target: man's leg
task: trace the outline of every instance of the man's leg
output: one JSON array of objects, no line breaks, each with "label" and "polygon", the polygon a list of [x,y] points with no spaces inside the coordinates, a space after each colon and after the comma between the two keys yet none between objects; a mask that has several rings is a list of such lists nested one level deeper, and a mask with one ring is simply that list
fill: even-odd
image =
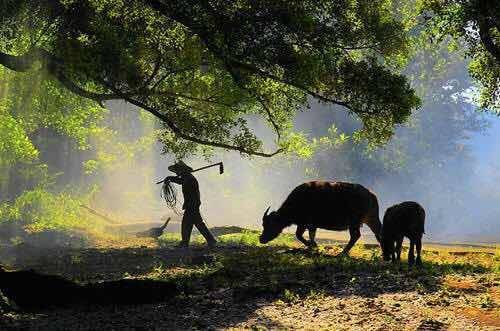
[{"label": "man's leg", "polygon": [[193,221],[192,216],[189,212],[185,211],[182,221],[181,226],[181,237],[182,239],[178,246],[181,247],[187,247],[189,246],[190,238],[193,227]]},{"label": "man's leg", "polygon": [[203,220],[199,211],[196,211],[193,216],[194,218],[194,224],[198,230],[206,240],[209,246],[214,246],[217,242],[213,235],[211,233],[206,225],[203,221]]}]

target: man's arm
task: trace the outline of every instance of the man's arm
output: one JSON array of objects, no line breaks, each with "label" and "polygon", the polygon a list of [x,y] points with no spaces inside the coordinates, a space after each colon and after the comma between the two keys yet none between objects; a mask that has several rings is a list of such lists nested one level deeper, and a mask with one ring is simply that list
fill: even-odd
[{"label": "man's arm", "polygon": [[170,176],[166,177],[164,181],[168,181],[173,182],[177,184],[182,185],[183,181],[181,177],[177,176]]}]

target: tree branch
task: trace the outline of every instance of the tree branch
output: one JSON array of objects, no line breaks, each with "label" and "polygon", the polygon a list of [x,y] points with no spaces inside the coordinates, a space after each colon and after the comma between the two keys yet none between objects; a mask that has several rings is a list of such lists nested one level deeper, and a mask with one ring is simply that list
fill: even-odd
[{"label": "tree branch", "polygon": [[49,74],[53,75],[65,88],[76,94],[88,99],[91,99],[97,102],[101,103],[105,100],[117,99],[116,95],[99,94],[85,90],[66,77],[63,73],[61,66],[62,61],[59,60],[49,53],[42,49],[36,48],[23,55],[17,56],[11,55],[1,52],[0,53],[0,64],[14,71],[21,72],[25,72],[29,70],[34,66],[35,62],[40,61]]},{"label": "tree branch", "polygon": [[336,104],[344,107],[353,112],[356,112],[348,103],[321,95],[320,93],[313,91],[302,85],[291,81],[285,80],[262,69],[258,68],[253,65],[245,63],[226,57],[213,47],[211,47],[205,31],[194,25],[195,23],[190,22],[185,17],[181,17],[169,8],[168,4],[157,0],[142,0],[153,9],[187,27],[197,33],[205,44],[226,66],[229,71],[235,80],[234,72],[232,67],[234,66],[242,68],[273,80],[279,82],[292,86],[304,91],[311,96],[321,101]]},{"label": "tree branch", "polygon": [[34,63],[38,58],[32,51],[24,55],[20,56],[15,56],[0,52],[0,64],[1,64],[11,70],[19,72],[25,72],[29,70],[33,67]]},{"label": "tree branch", "polygon": [[[222,148],[237,151],[244,154],[266,157],[271,157],[283,151],[281,148],[271,153],[260,152],[247,149],[243,147],[202,139],[198,137],[192,136],[182,131],[169,117],[155,109],[133,98],[134,96],[142,94],[140,92],[132,93],[124,93],[102,82],[112,93],[108,94],[100,94],[86,90],[75,83],[64,74],[62,61],[58,59],[51,54],[42,49],[34,49],[30,52],[19,56],[15,56],[0,52],[0,64],[12,70],[19,72],[25,72],[31,69],[36,62],[40,61],[47,71],[63,85],[67,89],[73,93],[85,98],[93,100],[102,105],[102,101],[117,99],[124,100],[150,113],[165,123],[172,132],[177,136],[183,139],[203,145]],[[178,95],[178,97],[187,97],[189,96]]]},{"label": "tree branch", "polygon": [[232,70],[231,66],[235,66],[257,73],[262,76],[273,80],[285,84],[295,87],[303,91],[313,97],[321,101],[336,104],[344,107],[350,110],[350,111],[354,111],[350,105],[345,102],[330,98],[322,95],[300,84],[287,80],[285,80],[277,76],[267,72],[261,69],[249,64],[236,61],[232,60],[229,68],[228,68],[231,72]]},{"label": "tree branch", "polygon": [[[197,143],[203,145],[227,149],[237,151],[243,154],[254,155],[264,157],[272,157],[284,151],[280,148],[273,152],[269,153],[254,151],[243,148],[245,147],[231,145],[214,141],[206,140],[187,134],[180,129],[169,117],[162,113],[138,100],[131,98],[130,96],[122,95],[123,99],[124,100],[138,107],[143,109],[152,114],[156,117],[162,120],[175,135],[183,139]],[[120,94],[120,91],[114,90],[115,93]]]},{"label": "tree branch", "polygon": [[500,64],[500,46],[495,44],[491,35],[490,30],[492,26],[491,22],[489,22],[487,17],[481,16],[479,18],[478,16],[479,35],[482,43],[485,48],[491,55],[495,57]]}]

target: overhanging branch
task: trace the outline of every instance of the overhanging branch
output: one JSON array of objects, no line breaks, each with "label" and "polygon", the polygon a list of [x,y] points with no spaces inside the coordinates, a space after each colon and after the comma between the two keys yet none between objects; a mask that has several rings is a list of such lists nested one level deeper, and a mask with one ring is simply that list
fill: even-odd
[{"label": "overhanging branch", "polygon": [[478,19],[479,31],[479,35],[482,43],[485,49],[500,63],[500,46],[496,45],[491,34],[490,29],[492,28],[492,24],[486,20],[487,18],[482,17]]},{"label": "overhanging branch", "polygon": [[[102,82],[106,88],[113,92],[101,94],[86,90],[67,77],[64,73],[64,66],[62,61],[51,54],[42,49],[33,49],[32,51],[20,56],[15,56],[0,52],[0,64],[14,71],[21,72],[25,72],[31,69],[38,60],[43,67],[67,89],[73,93],[82,97],[98,102],[102,106],[103,101],[110,100],[124,100],[150,113],[165,123],[172,132],[177,136],[183,139],[203,145],[227,149],[237,151],[244,154],[266,157],[271,157],[282,152],[282,149],[278,149],[272,153],[268,153],[250,150],[243,147],[202,139],[198,137],[192,136],[184,132],[167,116],[157,110],[134,98],[140,92],[134,93],[124,93]],[[180,95],[177,97],[189,97],[184,95]],[[160,94],[163,92],[156,92]]]},{"label": "overhanging branch", "polygon": [[344,107],[350,111],[357,112],[348,103],[325,96],[293,81],[285,80],[273,74],[249,64],[229,58],[220,53],[215,47],[211,46],[205,31],[196,26],[185,17],[181,16],[170,9],[168,3],[156,0],[142,0],[153,9],[162,14],[174,20],[195,32],[203,41],[213,54],[214,53],[226,65],[226,69],[231,73],[234,80],[234,66],[257,74],[275,81],[295,87],[303,91],[309,95],[321,101],[339,105]]},{"label": "overhanging branch", "polygon": [[33,67],[34,63],[41,58],[39,52],[32,51],[20,56],[16,56],[0,52],[0,64],[1,64],[11,70],[19,72],[25,72],[29,70]]},{"label": "overhanging branch", "polygon": [[298,89],[303,91],[309,95],[321,101],[336,104],[344,107],[349,110],[354,112],[354,110],[348,103],[338,100],[334,99],[324,96],[317,92],[311,90],[305,86],[288,80],[283,79],[273,74],[267,72],[261,69],[249,64],[233,60],[232,60],[229,66],[228,70],[233,70],[232,66],[241,68],[251,72],[259,74],[260,76],[268,78],[277,82],[292,86]]},{"label": "overhanging branch", "polygon": [[[206,140],[190,135],[182,131],[169,117],[162,113],[138,100],[132,98],[124,95],[122,99],[152,114],[156,117],[162,120],[175,135],[183,139],[197,143],[203,145],[227,149],[237,151],[243,154],[253,155],[257,156],[266,157],[272,157],[284,151],[281,148],[271,153],[260,152],[247,149],[243,147],[218,142],[214,141]],[[119,94],[118,90],[114,92]]]}]

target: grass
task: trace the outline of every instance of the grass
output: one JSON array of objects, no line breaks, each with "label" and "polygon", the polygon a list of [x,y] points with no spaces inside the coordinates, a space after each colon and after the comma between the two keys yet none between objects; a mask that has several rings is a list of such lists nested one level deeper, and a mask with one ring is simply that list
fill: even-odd
[{"label": "grass", "polygon": [[[359,295],[371,291],[373,295],[387,291],[397,291],[409,288],[423,293],[435,290],[442,280],[447,275],[498,274],[499,260],[498,250],[494,256],[489,252],[468,253],[464,255],[451,253],[445,250],[423,251],[424,266],[420,269],[410,269],[404,260],[399,266],[381,261],[380,249],[371,245],[358,244],[353,248],[349,257],[338,257],[343,245],[327,246],[312,250],[303,248],[296,241],[292,235],[282,235],[268,245],[261,245],[258,241],[259,232],[246,230],[239,233],[225,234],[218,237],[221,247],[242,247],[238,251],[224,250],[220,253],[215,252],[213,261],[199,266],[183,266],[182,271],[173,273],[167,269],[157,270],[149,276],[158,279],[173,279],[180,284],[187,293],[194,291],[198,288],[234,288],[236,296],[241,298],[265,295],[277,296],[284,302],[295,302],[298,297],[306,297],[314,293],[327,293],[332,291],[331,284],[337,282],[339,289],[348,288]],[[179,241],[179,235],[167,234],[160,238],[161,245],[168,247]],[[204,241],[201,236],[194,236],[193,241],[194,246],[203,245]]]},{"label": "grass", "polygon": [[[490,251],[483,250],[459,252],[433,246],[429,251],[424,245],[423,257],[424,264],[421,269],[409,269],[405,260],[407,253],[406,247],[403,253],[403,261],[399,266],[382,261],[379,247],[375,245],[364,245],[361,240],[354,246],[348,257],[338,256],[345,244],[321,245],[315,249],[307,249],[294,238],[293,234],[283,234],[265,246],[259,243],[259,231],[235,228],[221,228],[217,230],[220,248],[206,253],[211,257],[195,264],[191,258],[183,259],[183,253],[177,251],[178,260],[174,265],[150,258],[141,260],[126,250],[135,245],[155,250],[155,243],[152,239],[148,241],[138,238],[106,238],[101,236],[102,246],[114,246],[116,258],[122,261],[119,267],[127,277],[136,277],[138,270],[149,270],[143,277],[164,280],[175,280],[186,293],[190,293],[200,288],[234,288],[237,296],[276,295],[286,302],[292,294],[284,291],[289,290],[299,296],[307,296],[311,293],[329,293],[332,283],[338,284],[339,288],[349,288],[356,293],[364,293],[363,287],[368,287],[375,293],[381,293],[389,287],[394,291],[401,290],[404,286],[392,286],[400,282],[407,282],[410,278],[410,288],[420,292],[433,291],[447,276],[487,274],[498,275],[500,270],[500,250]],[[160,248],[170,250],[180,241],[180,234],[166,233],[156,242]],[[206,243],[201,235],[193,235],[191,242],[193,250],[202,250]],[[71,257],[70,262],[84,271],[90,262],[77,257]],[[143,263],[137,270],[129,270],[127,259],[132,264]],[[488,300],[484,298],[484,305],[488,306]]]},{"label": "grass", "polygon": [[[500,270],[500,249],[490,250],[456,252],[457,248],[450,250],[445,248],[433,246],[431,250],[426,250],[425,246],[422,253],[424,263],[424,270],[431,272],[436,268],[441,272],[449,271],[474,272],[488,269],[499,274]],[[268,244],[264,245],[259,243],[259,232],[254,230],[243,230],[238,233],[223,234],[217,237],[218,241],[221,246],[244,246],[260,254],[267,254],[269,247],[279,247],[285,249],[294,249],[306,254],[284,255],[287,256],[292,256],[297,259],[308,257],[316,259],[315,263],[322,263],[324,259],[331,259],[333,254],[339,254],[344,244],[321,246],[313,250],[306,250],[303,245],[298,242],[292,234],[283,234]],[[377,245],[364,245],[361,240],[351,249],[350,256],[358,260],[363,263],[367,262],[371,263],[380,264],[381,260],[380,250]],[[160,245],[164,247],[170,247],[176,244],[180,241],[180,234],[166,233],[159,240]],[[205,244],[205,241],[201,235],[194,235],[191,240],[191,244],[196,247]],[[407,248],[404,248],[402,255],[403,260],[402,266],[407,262],[404,259],[407,254]],[[268,259],[268,256],[262,257],[255,257]],[[258,248],[264,248],[259,251]]]},{"label": "grass", "polygon": [[[259,232],[254,230],[241,229],[240,232],[223,234],[216,237],[220,245],[239,245],[257,247],[262,247],[270,245],[273,246],[292,246],[295,241],[295,237],[290,234],[285,234],[281,235],[276,239],[267,245],[263,245],[259,243]],[[164,247],[171,247],[178,243],[182,239],[179,233],[164,233],[159,239],[159,244]],[[205,244],[204,238],[200,235],[193,235],[191,238],[191,245],[201,245]]]},{"label": "grass", "polygon": [[[500,255],[498,249],[472,251],[446,247],[424,247],[422,268],[409,268],[406,261],[407,249],[403,253],[402,264],[396,265],[382,261],[379,246],[358,242],[351,251],[350,256],[338,256],[345,244],[321,245],[316,249],[307,249],[290,234],[283,234],[269,244],[261,245],[258,240],[259,231],[231,228],[218,231],[219,248],[207,249],[204,239],[199,235],[192,236],[192,247],[188,250],[172,248],[181,239],[179,234],[166,233],[156,242],[152,239],[126,237],[113,243],[112,248],[63,251],[61,256],[52,255],[41,264],[36,265],[39,271],[50,274],[60,274],[83,283],[122,278],[135,278],[175,282],[181,294],[171,300],[169,309],[179,309],[188,316],[185,320],[177,321],[171,328],[195,328],[198,320],[202,329],[215,315],[209,313],[219,308],[219,326],[232,325],[226,319],[228,310],[232,307],[237,319],[250,319],[263,300],[279,312],[278,323],[289,310],[304,312],[304,306],[313,311],[318,307],[318,313],[325,320],[330,320],[329,313],[346,311],[351,315],[353,307],[359,310],[359,321],[366,317],[365,304],[371,310],[382,302],[389,313],[381,313],[387,325],[398,326],[400,321],[391,316],[395,304],[404,307],[417,297],[423,303],[422,316],[428,313],[432,316],[446,309],[463,310],[463,315],[490,325],[495,322],[499,306],[497,287],[500,282]],[[179,314],[175,310],[167,320],[177,319]],[[409,292],[408,301],[396,301]],[[340,314],[335,316],[345,323],[350,323]],[[280,328],[279,324],[270,324],[270,328]],[[185,325],[183,321],[192,321]]]}]

